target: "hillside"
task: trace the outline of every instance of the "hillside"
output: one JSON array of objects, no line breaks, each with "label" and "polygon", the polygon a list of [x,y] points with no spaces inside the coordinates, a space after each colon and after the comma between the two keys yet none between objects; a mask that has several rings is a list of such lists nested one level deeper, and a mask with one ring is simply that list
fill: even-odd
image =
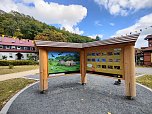
[{"label": "hillside", "polygon": [[84,42],[89,42],[94,41],[94,40],[90,38],[85,36],[81,36],[77,34],[74,34],[64,30],[60,30],[60,29],[53,27],[55,26],[50,26],[35,19],[34,18],[27,15],[21,14],[17,12],[13,11],[12,11],[9,13],[3,12],[5,11],[0,10],[0,32],[1,36],[3,34],[9,36],[27,39],[31,39],[31,40],[35,39],[42,40],[61,41],[68,42],[79,42],[77,43]]}]

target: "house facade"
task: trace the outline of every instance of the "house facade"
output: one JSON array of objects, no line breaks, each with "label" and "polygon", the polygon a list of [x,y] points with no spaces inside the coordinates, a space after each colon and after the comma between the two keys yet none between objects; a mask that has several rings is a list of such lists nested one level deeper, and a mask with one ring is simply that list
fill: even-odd
[{"label": "house facade", "polygon": [[32,40],[24,39],[12,38],[4,37],[0,37],[0,60],[26,60],[31,59],[35,60],[37,59],[37,55],[34,44]]},{"label": "house facade", "polygon": [[144,65],[148,66],[152,66],[152,35],[149,35],[144,39],[148,41],[148,47],[144,48],[142,48],[144,56]]},{"label": "house facade", "polygon": [[136,65],[140,65],[138,66],[144,65],[144,54],[142,49],[135,48],[135,61]]}]

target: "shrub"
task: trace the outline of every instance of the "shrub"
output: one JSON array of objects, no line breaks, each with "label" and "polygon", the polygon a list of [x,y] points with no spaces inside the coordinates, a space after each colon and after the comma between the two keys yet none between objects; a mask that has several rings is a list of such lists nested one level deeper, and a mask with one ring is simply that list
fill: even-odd
[{"label": "shrub", "polygon": [[9,65],[9,69],[13,69],[14,66],[13,65]]},{"label": "shrub", "polygon": [[29,60],[0,60],[0,66],[7,66],[11,65],[15,66],[20,65],[35,65],[39,63],[37,61]]}]

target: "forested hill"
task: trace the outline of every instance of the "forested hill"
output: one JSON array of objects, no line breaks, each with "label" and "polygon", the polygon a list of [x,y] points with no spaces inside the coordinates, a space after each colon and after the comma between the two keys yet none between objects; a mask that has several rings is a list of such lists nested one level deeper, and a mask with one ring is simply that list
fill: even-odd
[{"label": "forested hill", "polygon": [[60,29],[53,27],[55,26],[50,26],[35,19],[34,18],[27,15],[21,14],[17,12],[13,11],[9,13],[3,12],[5,11],[0,10],[0,33],[1,35],[5,35],[15,37],[26,39],[31,39],[31,40],[35,39],[44,40],[58,41],[73,42],[89,42],[94,41],[94,40],[90,38],[85,36],[81,36],[77,34],[74,34],[64,30],[60,30]]}]

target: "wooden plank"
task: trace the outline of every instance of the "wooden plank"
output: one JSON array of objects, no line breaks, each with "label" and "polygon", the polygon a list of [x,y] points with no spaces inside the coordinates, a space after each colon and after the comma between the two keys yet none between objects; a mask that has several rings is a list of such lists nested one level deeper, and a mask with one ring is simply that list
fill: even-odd
[{"label": "wooden plank", "polygon": [[40,75],[40,91],[42,92],[47,90],[48,88],[48,53],[45,49],[41,48],[39,50],[39,63],[40,69],[39,67]]},{"label": "wooden plank", "polygon": [[81,78],[81,82],[83,85],[87,83],[86,70],[86,53],[84,49],[82,49],[80,53],[80,68]]},{"label": "wooden plank", "polygon": [[125,72],[124,70],[125,74],[125,88],[126,96],[130,99],[136,96],[136,84],[135,69],[135,59],[134,55],[135,51],[134,50],[134,46],[132,45],[128,45],[130,46],[126,46],[124,49],[124,68]]},{"label": "wooden plank", "polygon": [[57,47],[64,48],[62,47],[67,48],[78,48],[82,49],[82,48],[95,46],[108,45],[115,44],[128,43],[133,42],[135,43],[138,38],[139,34],[135,34],[133,35],[121,36],[119,37],[107,39],[108,40],[97,41],[85,43],[77,43],[61,42],[45,41],[35,41],[36,46],[39,47]]},{"label": "wooden plank", "polygon": [[82,50],[78,48],[66,48],[62,47],[62,48],[55,47],[49,48],[51,47],[45,47],[45,48],[48,52],[51,51],[59,51],[63,52],[61,51],[65,52],[63,51],[68,52],[66,51],[71,52],[80,52]]}]

